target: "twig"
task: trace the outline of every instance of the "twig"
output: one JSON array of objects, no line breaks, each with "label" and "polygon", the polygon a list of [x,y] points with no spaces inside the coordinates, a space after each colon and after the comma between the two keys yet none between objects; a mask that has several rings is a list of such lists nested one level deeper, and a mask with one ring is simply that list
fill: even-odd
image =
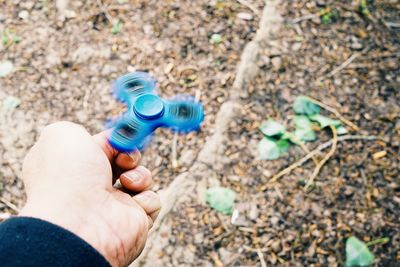
[{"label": "twig", "polygon": [[330,72],[328,74],[321,77],[317,80],[320,80],[331,77],[335,75],[341,71],[345,68],[354,60],[361,54],[359,53],[355,53],[351,56],[344,62],[339,66]]},{"label": "twig", "polygon": [[[305,156],[281,171],[272,177],[267,184],[262,187],[261,188],[261,192],[265,190],[278,180],[280,178],[285,175],[290,173],[292,171],[298,167],[302,166],[302,165],[318,153],[332,145],[333,141],[333,139],[331,140],[326,142],[322,144]],[[337,139],[338,143],[343,141],[354,140],[365,140],[369,141],[376,140],[382,140],[383,142],[383,138],[376,136],[354,135],[345,135],[338,138]]]},{"label": "twig", "polygon": [[302,21],[307,20],[314,19],[314,18],[319,16],[319,12],[318,14],[310,14],[296,18],[292,20],[292,24],[296,24]]},{"label": "twig", "polygon": [[172,168],[175,169],[178,167],[177,152],[177,146],[178,136],[178,132],[175,132],[173,137],[172,144],[172,154],[171,152],[172,161],[171,159],[172,164]]},{"label": "twig", "polygon": [[383,237],[385,238],[380,238],[369,242],[365,245],[369,246],[373,246],[379,244],[384,244],[390,241],[391,240],[387,237]]},{"label": "twig", "polygon": [[0,199],[1,203],[2,202],[8,207],[14,211],[18,213],[19,212],[19,208],[14,204],[12,203],[8,200],[1,196]]},{"label": "twig", "polygon": [[[303,141],[299,139],[297,143],[305,152],[307,154],[311,153],[310,152],[310,151],[306,145]],[[312,158],[312,159],[315,164],[318,165],[318,161],[314,155]]]},{"label": "twig", "polygon": [[261,266],[262,267],[267,267],[263,254],[260,249],[257,249],[257,254],[260,260]]},{"label": "twig", "polygon": [[302,21],[307,20],[313,19],[317,17],[319,17],[331,12],[331,8],[327,8],[317,13],[305,15],[294,19],[292,20],[292,24],[296,24]]},{"label": "twig", "polygon": [[256,252],[257,253],[259,251],[263,253],[263,252],[267,252],[271,250],[270,249],[269,246],[262,248],[253,248],[249,246],[245,245],[243,245],[243,248],[248,251],[252,252]]},{"label": "twig", "polygon": [[255,13],[256,16],[258,16],[259,10],[253,5],[252,4],[245,0],[238,0],[236,1],[243,5],[247,7],[254,13]]},{"label": "twig", "polygon": [[337,144],[337,132],[335,127],[331,125],[330,124],[330,128],[331,130],[333,135],[332,144],[331,150],[327,153],[323,159],[318,163],[311,176],[307,182],[304,188],[306,190],[310,189],[309,188],[313,183],[315,179],[324,165],[334,154],[336,150]]},{"label": "twig", "polygon": [[340,120],[345,124],[352,128],[353,130],[358,131],[361,129],[356,125],[342,116],[337,110],[329,106],[318,100],[311,97],[308,97],[310,101],[320,106],[328,111],[332,113]]},{"label": "twig", "polygon": [[400,28],[400,23],[386,21],[382,22],[389,28]]}]

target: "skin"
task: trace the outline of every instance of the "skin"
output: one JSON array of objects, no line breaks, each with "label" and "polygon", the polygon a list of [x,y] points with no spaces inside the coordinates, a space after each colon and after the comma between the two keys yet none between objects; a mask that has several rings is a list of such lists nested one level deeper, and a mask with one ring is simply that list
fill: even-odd
[{"label": "skin", "polygon": [[[112,148],[107,141],[108,131],[92,136],[82,126],[69,122],[59,122],[48,126],[44,129],[39,139],[26,156],[23,167],[23,175],[27,196],[27,202],[20,215],[42,219],[63,227],[80,237],[91,245],[105,257],[112,266],[128,266],[141,252],[145,244],[148,232],[157,216],[161,207],[158,195],[150,190],[152,183],[151,171],[140,165],[140,152],[135,152],[129,155],[120,153]],[[114,184],[119,178],[120,184],[119,188]]]}]

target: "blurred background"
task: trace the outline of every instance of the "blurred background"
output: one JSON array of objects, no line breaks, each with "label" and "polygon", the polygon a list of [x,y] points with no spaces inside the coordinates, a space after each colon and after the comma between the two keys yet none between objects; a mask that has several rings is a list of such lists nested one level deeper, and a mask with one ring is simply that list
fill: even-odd
[{"label": "blurred background", "polygon": [[[159,129],[149,148],[144,152],[143,163],[153,171],[156,190],[175,200],[162,216],[161,225],[155,229],[148,247],[137,266],[343,266],[346,260],[346,239],[353,235],[366,244],[375,257],[373,266],[400,266],[400,159],[399,155],[400,137],[400,2],[396,0],[305,0],[273,1],[251,0],[177,1],[105,0],[89,1],[67,0],[10,1],[0,0],[0,214],[2,221],[18,211],[25,202],[21,173],[22,161],[27,151],[34,143],[43,127],[55,121],[67,120],[82,124],[93,134],[103,130],[105,120],[119,114],[126,108],[111,96],[111,81],[126,73],[138,70],[150,72],[157,79],[160,95],[168,97],[184,93],[199,95],[205,109],[205,118],[201,132],[177,136],[167,130]],[[268,181],[281,170],[308,154],[297,146],[275,160],[261,160],[257,147],[263,136],[258,127],[269,117],[288,127],[293,116],[292,104],[299,95],[307,95],[330,107],[358,127],[347,127],[349,135],[378,136],[378,140],[352,140],[338,143],[336,150],[316,176],[312,192],[304,191],[302,183],[316,170],[313,161],[309,160],[268,187]],[[227,214],[217,211],[204,197],[206,189],[218,185],[235,192],[235,205]],[[319,129],[317,141],[305,144],[310,151],[333,138],[328,130]],[[336,114],[323,108],[322,114],[335,118]],[[181,177],[184,185],[172,184],[176,177]],[[325,152],[316,155],[316,163],[324,157]],[[216,162],[201,161],[208,156]],[[175,188],[179,195],[171,195]]]}]

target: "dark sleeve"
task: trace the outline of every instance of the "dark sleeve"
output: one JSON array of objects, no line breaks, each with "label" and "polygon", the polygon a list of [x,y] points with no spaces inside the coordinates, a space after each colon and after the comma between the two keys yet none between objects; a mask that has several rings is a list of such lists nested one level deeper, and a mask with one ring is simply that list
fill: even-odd
[{"label": "dark sleeve", "polygon": [[16,217],[7,220],[0,224],[0,265],[3,267],[41,266],[61,266],[65,267],[72,266],[86,267],[93,266],[105,266],[110,267],[110,265],[102,255],[86,242],[71,232],[65,229],[48,222],[34,218],[24,217]]}]

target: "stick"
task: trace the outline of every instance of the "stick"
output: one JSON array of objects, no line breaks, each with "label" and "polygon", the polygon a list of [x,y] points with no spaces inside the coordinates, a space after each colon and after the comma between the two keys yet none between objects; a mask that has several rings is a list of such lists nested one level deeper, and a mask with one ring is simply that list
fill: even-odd
[{"label": "stick", "polygon": [[305,20],[309,20],[319,16],[319,14],[310,14],[296,18],[292,20],[292,24],[296,24],[300,22]]},{"label": "stick", "polygon": [[[333,139],[331,140],[326,142],[322,144],[305,156],[296,162],[292,164],[286,168],[282,170],[271,178],[267,184],[261,188],[261,192],[267,189],[270,185],[274,183],[280,178],[285,175],[289,173],[293,170],[302,165],[314,156],[323,150],[332,145],[333,141]],[[338,138],[337,137],[337,142],[339,142],[351,140],[365,140],[369,141],[376,140],[383,140],[383,138],[376,136],[354,135],[345,135]]]},{"label": "stick", "polygon": [[3,197],[1,195],[0,200],[2,202],[8,207],[14,211],[18,213],[19,212],[19,208],[14,204],[9,201]]},{"label": "stick", "polygon": [[333,134],[332,145],[331,149],[322,160],[318,163],[311,176],[307,182],[304,188],[307,191],[312,184],[317,176],[324,165],[334,154],[336,150],[337,144],[337,132],[335,127],[331,125],[330,124],[330,128]]},{"label": "stick", "polygon": [[[311,153],[310,152],[310,151],[306,145],[303,141],[296,137],[296,141],[305,152],[307,154]],[[314,155],[312,158],[312,159],[315,164],[318,165],[318,161]]]},{"label": "stick", "polygon": [[358,131],[361,129],[356,125],[342,116],[337,110],[325,104],[318,100],[311,97],[308,97],[310,101],[320,106],[328,111],[332,113],[340,120],[345,124],[352,128],[353,130]]},{"label": "stick", "polygon": [[265,262],[263,254],[260,249],[257,249],[257,254],[260,260],[261,266],[262,267],[267,267],[266,262]]},{"label": "stick", "polygon": [[359,53],[355,53],[351,56],[344,62],[339,66],[326,75],[318,79],[318,80],[322,80],[322,79],[331,77],[335,75],[341,71],[345,68],[355,59],[361,54]]},{"label": "stick", "polygon": [[390,241],[391,240],[387,237],[383,237],[385,238],[380,238],[369,242],[365,245],[369,246],[373,246],[379,244],[384,244]]}]

